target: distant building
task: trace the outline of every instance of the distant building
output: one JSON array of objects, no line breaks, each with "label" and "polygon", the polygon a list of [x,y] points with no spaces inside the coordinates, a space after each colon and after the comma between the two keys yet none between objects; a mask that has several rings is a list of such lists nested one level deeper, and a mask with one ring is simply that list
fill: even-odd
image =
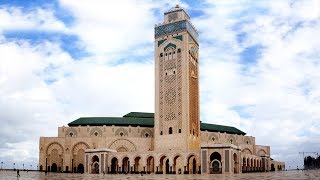
[{"label": "distant building", "polygon": [[136,173],[140,172],[166,174],[234,173],[267,171],[271,171],[270,146],[255,145],[255,138],[233,127],[204,123],[200,123],[199,102],[198,33],[190,21],[189,15],[178,6],[164,13],[164,22],[155,26],[155,114],[132,112],[120,117],[89,117],[81,118],[69,123],[69,127],[58,127],[58,137],[40,137],[39,169],[53,172],[58,171],[89,173]]}]

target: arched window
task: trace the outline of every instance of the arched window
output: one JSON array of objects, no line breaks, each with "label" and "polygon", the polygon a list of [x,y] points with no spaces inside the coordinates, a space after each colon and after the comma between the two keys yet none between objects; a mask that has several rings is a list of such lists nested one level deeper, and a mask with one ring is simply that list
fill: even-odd
[{"label": "arched window", "polygon": [[172,127],[170,127],[169,130],[169,134],[172,134]]},{"label": "arched window", "polygon": [[181,53],[181,49],[179,47],[178,52],[179,53]]},{"label": "arched window", "polygon": [[160,57],[163,57],[163,53],[160,53]]}]

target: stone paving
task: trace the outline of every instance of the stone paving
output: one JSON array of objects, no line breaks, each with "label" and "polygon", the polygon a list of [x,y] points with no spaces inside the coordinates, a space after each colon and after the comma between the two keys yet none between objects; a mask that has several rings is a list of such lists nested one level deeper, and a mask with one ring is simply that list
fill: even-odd
[{"label": "stone paving", "polygon": [[311,170],[307,171],[287,171],[279,172],[257,173],[231,174],[198,175],[142,175],[107,175],[98,174],[100,175],[88,174],[78,174],[56,173],[50,173],[46,175],[42,172],[30,172],[20,171],[20,177],[15,176],[17,175],[15,171],[0,171],[0,180],[9,180],[13,179],[24,180],[92,180],[98,180],[102,179],[113,180],[125,180],[123,179],[132,180],[138,179],[147,180],[191,180],[195,179],[200,180],[212,179],[227,180],[235,180],[268,179],[291,179],[289,180],[311,179],[320,180],[320,170]]}]

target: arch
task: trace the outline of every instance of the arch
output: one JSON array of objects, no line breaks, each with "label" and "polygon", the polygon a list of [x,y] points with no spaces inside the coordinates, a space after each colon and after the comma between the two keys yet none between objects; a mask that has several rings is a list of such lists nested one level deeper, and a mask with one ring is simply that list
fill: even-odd
[{"label": "arch", "polygon": [[54,162],[51,166],[51,172],[57,172],[58,170],[57,164],[55,163]]},{"label": "arch", "polygon": [[81,162],[77,167],[77,172],[82,174],[83,172],[84,174],[84,166]]},{"label": "arch", "polygon": [[74,172],[82,173],[84,172],[81,168],[85,162],[85,150],[90,148],[88,144],[84,142],[77,142],[73,147],[71,152],[72,152],[71,158],[73,159],[72,170]]},{"label": "arch", "polygon": [[122,128],[118,128],[115,132],[115,136],[120,136],[121,137],[128,136],[128,132],[125,128],[121,127]]},{"label": "arch", "polygon": [[212,161],[216,159],[216,160],[221,161],[221,154],[217,152],[213,152],[210,156],[210,161]]},{"label": "arch", "polygon": [[257,151],[259,152],[257,154],[260,156],[265,156],[267,154],[265,150],[261,149]]},{"label": "arch", "polygon": [[212,142],[216,143],[218,140],[218,136],[216,134],[212,133],[211,133],[208,138],[208,142]]},{"label": "arch", "polygon": [[247,144],[252,144],[251,139],[249,137],[245,137],[244,139],[244,143]]},{"label": "arch", "polygon": [[149,174],[152,173],[154,173],[154,166],[155,162],[154,161],[154,157],[150,155],[146,158],[147,163],[146,161],[147,168],[146,166],[147,170],[148,175]]},{"label": "arch", "polygon": [[239,167],[238,157],[236,153],[234,153],[233,156],[233,168],[234,166],[233,171],[235,173],[239,173],[239,169],[238,165]]},{"label": "arch", "polygon": [[111,171],[109,171],[113,174],[117,173],[118,171],[118,159],[115,157],[114,156],[111,160]]},{"label": "arch", "polygon": [[94,155],[91,160],[92,162],[92,171],[91,169],[92,174],[99,174],[99,157],[96,155]]},{"label": "arch", "polygon": [[271,166],[271,170],[269,171],[275,171],[275,166],[272,162]]},{"label": "arch", "polygon": [[130,172],[130,164],[129,157],[125,156],[122,158],[122,172],[126,174]]},{"label": "arch", "polygon": [[189,173],[190,174],[196,174],[197,172],[197,156],[194,154],[190,154],[187,159],[187,170]]},{"label": "arch", "polygon": [[210,173],[213,174],[217,174],[222,173],[221,162],[216,159],[212,161],[211,160],[210,167]]},{"label": "arch", "polygon": [[63,147],[60,143],[56,142],[53,142],[49,144],[46,149],[46,155],[48,156],[52,150],[53,149],[57,149],[60,156],[61,155],[62,155],[64,151],[63,148]]},{"label": "arch", "polygon": [[78,134],[76,129],[71,127],[67,129],[65,133],[65,136],[68,137],[77,137]]},{"label": "arch", "polygon": [[142,160],[143,159],[139,156],[136,156],[134,159],[134,172],[139,172],[143,171],[143,167],[142,164],[143,166]]},{"label": "arch", "polygon": [[168,133],[171,134],[172,134],[173,130],[172,127],[169,127],[169,129]]},{"label": "arch", "polygon": [[100,136],[101,137],[102,136],[102,132],[101,128],[95,127],[91,129],[90,132],[90,136]]},{"label": "arch", "polygon": [[247,164],[246,157],[243,157],[242,164],[242,171],[243,173],[246,172]]},{"label": "arch", "polygon": [[227,140],[227,143],[235,144],[236,143],[236,139],[234,135],[230,135]]},{"label": "arch", "polygon": [[118,147],[119,148],[115,151],[120,152],[128,152],[127,148],[122,146]]},{"label": "arch", "polygon": [[126,139],[118,139],[110,143],[110,145],[108,146],[111,150],[112,149],[116,150],[121,147],[125,147],[127,150],[127,151],[131,152],[136,151],[136,146],[130,141]]},{"label": "arch", "polygon": [[176,154],[173,159],[173,173],[176,174],[181,174],[183,171],[184,166],[183,159],[183,158],[180,154]]},{"label": "arch", "polygon": [[242,150],[243,155],[248,155],[246,154],[252,155],[252,151],[250,149],[246,148]]},{"label": "arch", "polygon": [[86,143],[82,141],[79,142],[76,143],[76,145],[75,143],[72,149],[72,153],[73,155],[77,154],[78,150],[81,149],[90,149],[90,146]]},{"label": "arch", "polygon": [[167,51],[168,48],[171,47],[174,49],[176,49],[176,45],[170,42],[171,43],[169,43],[164,47],[164,51]]},{"label": "arch", "polygon": [[[144,138],[153,137],[153,134],[151,130],[146,128],[142,130],[140,134],[141,137],[146,137]],[[146,135],[147,134],[149,135]]]},{"label": "arch", "polygon": [[210,156],[210,172],[211,174],[222,173],[221,160],[221,154],[217,152],[213,152]]},{"label": "arch", "polygon": [[168,159],[167,155],[160,155],[160,159],[159,164],[160,173],[164,174],[167,173],[167,169],[170,167],[167,166],[167,162],[169,162],[169,157]]}]

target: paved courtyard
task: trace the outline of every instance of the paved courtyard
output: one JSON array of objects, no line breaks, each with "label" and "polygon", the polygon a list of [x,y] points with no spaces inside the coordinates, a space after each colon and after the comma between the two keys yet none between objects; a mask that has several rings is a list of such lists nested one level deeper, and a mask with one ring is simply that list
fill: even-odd
[{"label": "paved courtyard", "polygon": [[142,175],[144,176],[138,175],[104,175],[82,174],[77,174],[55,173],[50,173],[46,175],[42,172],[23,172],[25,171],[20,172],[21,177],[17,178],[15,171],[0,171],[0,180],[9,180],[13,179],[26,180],[78,180],[102,179],[113,180],[122,179],[120,180],[126,179],[130,180],[141,179],[150,180],[154,179],[161,180],[173,180],[178,179],[185,180],[183,179],[190,180],[196,179],[201,180],[209,179],[234,180],[240,180],[263,179],[291,179],[289,180],[298,179],[320,179],[320,170],[311,170],[309,171],[285,171],[281,172],[259,173],[249,173],[230,175],[225,175],[220,174],[212,175]]}]

